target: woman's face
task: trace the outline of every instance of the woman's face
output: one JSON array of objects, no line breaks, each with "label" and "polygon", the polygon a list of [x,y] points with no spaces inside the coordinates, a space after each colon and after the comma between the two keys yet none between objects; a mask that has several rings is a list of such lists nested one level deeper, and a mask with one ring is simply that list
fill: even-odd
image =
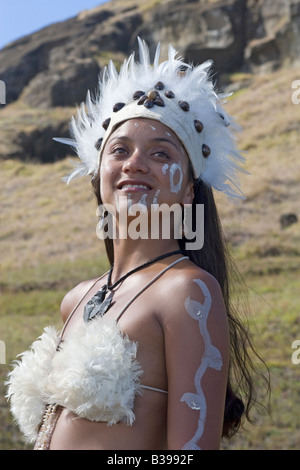
[{"label": "woman's face", "polygon": [[124,201],[126,196],[128,203],[127,207],[132,204],[141,204],[149,210],[152,204],[166,204],[171,205],[175,203],[184,204],[191,204],[193,199],[193,184],[190,180],[188,168],[188,157],[182,145],[174,133],[166,125],[154,120],[138,118],[129,120],[121,124],[111,135],[107,141],[102,155],[100,177],[101,197],[104,205],[111,204],[120,211],[120,201]]}]

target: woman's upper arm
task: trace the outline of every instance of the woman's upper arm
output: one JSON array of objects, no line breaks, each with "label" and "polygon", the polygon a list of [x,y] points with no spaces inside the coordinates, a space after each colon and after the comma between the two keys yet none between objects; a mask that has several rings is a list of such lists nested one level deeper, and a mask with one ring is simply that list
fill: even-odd
[{"label": "woman's upper arm", "polygon": [[227,319],[221,290],[216,280],[207,274],[189,281],[184,289],[178,289],[178,294],[173,297],[164,327],[166,363],[168,382],[168,449],[219,449],[222,431],[228,368],[229,346],[229,337]]}]

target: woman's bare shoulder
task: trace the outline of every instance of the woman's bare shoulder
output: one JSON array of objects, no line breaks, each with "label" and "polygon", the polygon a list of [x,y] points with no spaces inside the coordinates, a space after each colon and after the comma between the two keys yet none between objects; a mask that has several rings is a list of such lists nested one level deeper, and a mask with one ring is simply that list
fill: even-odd
[{"label": "woman's bare shoulder", "polygon": [[83,298],[92,287],[97,282],[98,278],[87,280],[83,281],[78,284],[68,292],[64,297],[61,303],[61,313],[63,321],[65,322],[72,311]]},{"label": "woman's bare shoulder", "polygon": [[163,307],[161,310],[161,314],[164,320],[172,319],[173,324],[174,320],[177,316],[179,321],[183,316],[183,312],[186,312],[187,304],[191,302],[197,302],[202,305],[210,303],[210,310],[216,312],[216,315],[226,315],[225,311],[224,300],[220,285],[214,276],[190,262],[180,268],[178,265],[178,270],[174,270],[164,281],[161,285],[161,293],[165,292],[164,296],[162,295],[159,297],[167,299],[163,303]]},{"label": "woman's bare shoulder", "polygon": [[216,278],[206,271],[188,260],[183,266],[178,265],[177,269],[172,269],[169,276],[165,278],[165,281],[161,287],[165,289],[168,284],[168,292],[175,295],[176,297],[180,296],[184,297],[188,294],[191,294],[198,291],[200,284],[205,291],[205,285],[212,296],[222,296],[221,288]]}]

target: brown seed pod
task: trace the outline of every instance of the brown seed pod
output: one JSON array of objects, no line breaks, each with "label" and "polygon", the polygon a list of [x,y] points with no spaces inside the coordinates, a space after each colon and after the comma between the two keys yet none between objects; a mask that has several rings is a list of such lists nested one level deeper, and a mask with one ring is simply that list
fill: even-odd
[{"label": "brown seed pod", "polygon": [[198,133],[201,133],[204,127],[202,122],[198,120],[194,120],[195,129],[196,129]]},{"label": "brown seed pod", "polygon": [[158,106],[163,107],[165,106],[165,104],[163,100],[159,95],[154,101],[154,104]]},{"label": "brown seed pod", "polygon": [[145,92],[140,90],[136,91],[133,95],[133,99],[136,100],[140,98],[141,96],[145,95]]},{"label": "brown seed pod", "polygon": [[95,146],[95,148],[99,151],[101,147],[103,139],[104,138],[100,138],[96,141]]},{"label": "brown seed pod", "polygon": [[204,158],[206,158],[210,155],[211,151],[209,147],[205,144],[203,144],[202,147],[202,153]]},{"label": "brown seed pod", "polygon": [[176,97],[175,96],[175,95],[173,91],[169,90],[168,89],[165,93],[165,95],[166,97],[171,99]]},{"label": "brown seed pod", "polygon": [[190,108],[188,103],[185,101],[179,101],[178,103],[182,110],[186,112],[189,111]]},{"label": "brown seed pod", "polygon": [[147,95],[150,100],[154,100],[157,96],[159,96],[158,92],[154,90],[150,90],[152,91],[149,91],[148,95]]},{"label": "brown seed pod", "polygon": [[163,90],[164,88],[164,84],[160,81],[156,83],[154,87],[156,90]]},{"label": "brown seed pod", "polygon": [[125,103],[119,102],[115,104],[113,108],[113,112],[117,112],[122,109],[125,105]]},{"label": "brown seed pod", "polygon": [[103,120],[102,126],[106,131],[110,123],[111,118],[107,118],[104,122]]},{"label": "brown seed pod", "polygon": [[145,101],[146,100],[148,99],[147,95],[142,95],[139,99],[137,104],[140,105],[142,105]]},{"label": "brown seed pod", "polygon": [[143,103],[146,108],[152,108],[154,104],[155,103],[151,100],[147,98],[144,102],[145,103]]}]

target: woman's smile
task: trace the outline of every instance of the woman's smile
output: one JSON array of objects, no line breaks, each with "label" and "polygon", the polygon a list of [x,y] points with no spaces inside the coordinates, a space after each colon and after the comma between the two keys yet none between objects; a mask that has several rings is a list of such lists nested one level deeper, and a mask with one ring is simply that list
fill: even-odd
[{"label": "woman's smile", "polygon": [[129,193],[136,192],[143,192],[143,193],[147,192],[147,193],[151,190],[151,186],[148,183],[139,181],[131,180],[123,180],[125,181],[121,181],[118,185],[118,189],[127,194]]}]

